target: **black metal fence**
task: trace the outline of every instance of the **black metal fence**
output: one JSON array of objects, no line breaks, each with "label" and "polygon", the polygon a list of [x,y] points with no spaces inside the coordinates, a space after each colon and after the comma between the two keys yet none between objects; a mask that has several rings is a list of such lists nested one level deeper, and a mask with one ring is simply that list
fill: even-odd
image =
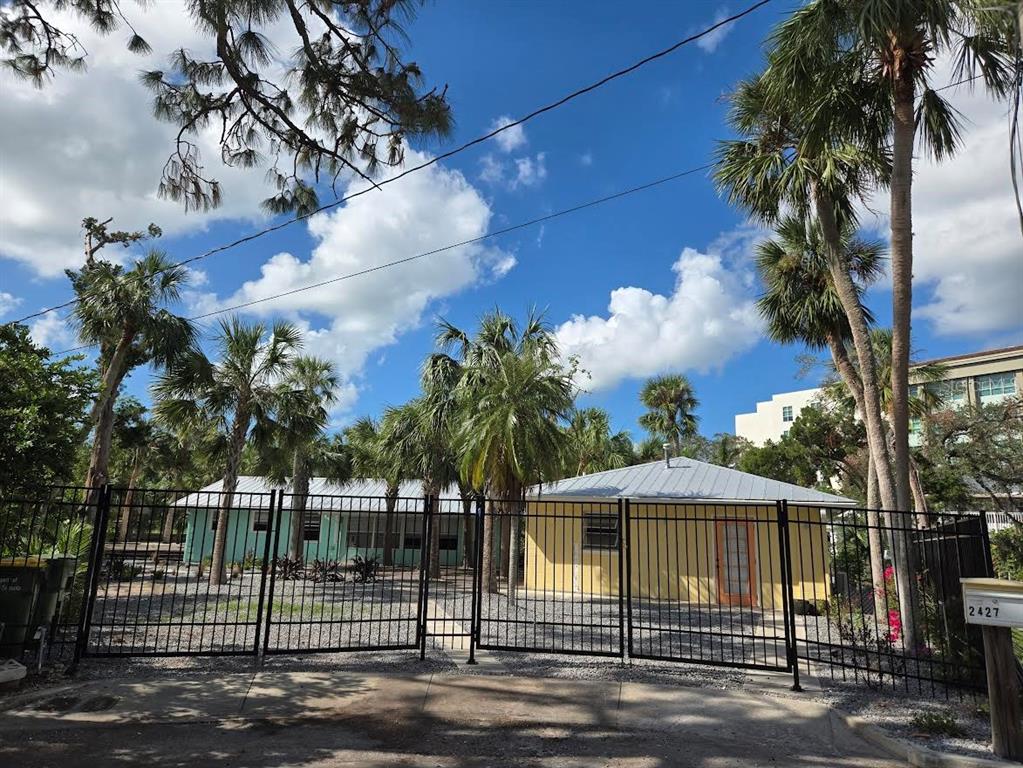
[{"label": "black metal fence", "polygon": [[644,659],[784,671],[798,680],[801,672],[934,695],[984,686],[982,644],[963,622],[959,578],[991,574],[985,519],[975,514],[911,515],[803,504],[553,500],[517,501],[292,494],[288,492],[221,492],[104,487],[88,505],[84,489],[56,489],[40,499],[4,501],[0,507],[0,654],[80,656],[251,655],[403,649],[465,651],[471,662],[477,648]]},{"label": "black metal fence", "polygon": [[[965,625],[960,583],[962,577],[994,575],[984,515],[952,513],[916,514],[789,505],[789,510],[801,510],[797,526],[821,534],[813,537],[827,546],[812,547],[793,560],[796,580],[810,585],[803,601],[796,602],[797,655],[809,668],[825,668],[832,678],[860,681],[874,687],[884,687],[931,695],[953,688],[982,689],[986,686],[982,644],[977,628]],[[811,574],[827,574],[823,584]]]},{"label": "black metal fence", "polygon": [[79,488],[60,487],[50,489],[33,499],[0,499],[0,658],[18,655],[27,649],[38,657],[53,658],[70,657],[78,638],[93,536],[93,524],[97,507],[88,505],[85,491]]}]

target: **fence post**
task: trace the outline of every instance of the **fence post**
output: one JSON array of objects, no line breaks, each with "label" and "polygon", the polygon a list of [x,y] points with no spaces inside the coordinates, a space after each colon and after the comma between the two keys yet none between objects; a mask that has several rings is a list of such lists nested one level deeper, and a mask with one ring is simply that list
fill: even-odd
[{"label": "fence post", "polygon": [[979,513],[980,528],[982,540],[986,571],[987,577],[993,577],[996,575],[994,569],[989,531],[986,512],[982,510]]},{"label": "fence post", "polygon": [[270,494],[269,505],[267,513],[267,529],[264,536],[264,551],[261,566],[260,584],[253,652],[258,664],[262,664],[264,653],[264,648],[261,644],[261,634],[265,604],[266,584],[268,569],[268,560],[270,553],[270,543],[271,535],[277,528],[273,523],[276,509],[277,489],[272,489]]},{"label": "fence post", "polygon": [[626,659],[630,659],[634,656],[633,639],[632,585],[630,505],[630,501],[627,497],[624,501],[624,526],[620,536],[622,556],[625,561],[625,585],[627,620],[627,630]]},{"label": "fence post", "polygon": [[470,644],[468,664],[473,665],[477,664],[475,657],[475,651],[479,641],[479,617],[482,600],[481,588],[482,582],[480,576],[482,557],[482,517],[484,506],[482,498],[478,497],[475,504],[476,510],[474,517],[472,598],[471,605],[470,634]]},{"label": "fence post", "polygon": [[[97,504],[89,550],[89,559],[83,587],[83,592],[78,631],[72,662],[67,672],[73,675],[81,658],[87,654],[88,638],[91,630],[92,618],[97,590],[107,523],[110,509],[111,491],[110,483],[101,488],[96,496]],[[87,499],[93,491],[87,490]]]},{"label": "fence post", "polygon": [[799,692],[803,690],[800,683],[799,664],[795,626],[794,590],[793,583],[790,530],[787,499],[782,499],[778,505],[778,514],[780,530],[780,553],[782,560],[783,590],[783,609],[787,640],[786,644],[787,662],[791,668],[793,677],[792,691]]},{"label": "fence post", "polygon": [[428,607],[429,591],[430,543],[432,535],[433,500],[431,496],[424,496],[424,535],[421,544],[421,558],[420,579],[421,589],[420,634],[419,638],[420,652],[420,660],[425,660],[429,605]]},{"label": "fence post", "polygon": [[617,519],[619,530],[617,551],[618,567],[618,601],[620,654],[624,662],[627,658],[626,653],[625,622],[624,551],[623,539],[624,505],[623,501],[620,497],[617,501]]},{"label": "fence post", "polygon": [[[266,607],[263,631],[263,642],[260,652],[260,658],[264,657],[269,646],[269,639],[272,620],[272,610],[276,573],[276,560],[279,547],[284,492],[283,490],[277,497],[277,505],[276,514],[271,513],[268,517],[268,525],[272,527],[274,540],[272,549],[269,553],[270,571],[269,585],[266,597]],[[263,574],[265,573],[267,559],[264,558]],[[267,543],[270,538],[270,531],[267,531]]]}]

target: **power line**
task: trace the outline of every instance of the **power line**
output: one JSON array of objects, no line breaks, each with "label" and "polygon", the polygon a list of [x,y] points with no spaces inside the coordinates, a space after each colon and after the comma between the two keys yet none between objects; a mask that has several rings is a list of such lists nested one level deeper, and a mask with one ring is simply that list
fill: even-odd
[{"label": "power line", "polygon": [[[370,186],[337,199],[308,212],[216,247],[168,266],[165,271],[189,264],[237,247],[336,207],[348,201],[454,156],[472,147],[483,143],[503,132],[514,128],[631,73],[652,62],[669,55],[680,48],[692,43],[754,12],[773,0],[760,0],[744,10],[721,20],[700,31],[680,40],[668,47],[646,57],[597,81],[570,93],[515,120],[415,166],[406,169],[394,176],[376,183],[375,187]],[[49,307],[4,324],[21,323],[76,304],[79,299],[73,298],[63,303]]]},{"label": "power line", "polygon": [[[329,278],[318,282],[187,318],[191,321],[196,321],[246,308],[321,287],[401,265],[461,247],[478,243],[506,234],[549,221],[665,184],[672,181],[710,169],[713,164],[707,164],[688,169],[605,196],[584,202],[558,211],[485,233],[477,237],[468,239],[357,271]],[[91,348],[97,344],[87,344],[58,352],[51,355],[55,357]]]}]

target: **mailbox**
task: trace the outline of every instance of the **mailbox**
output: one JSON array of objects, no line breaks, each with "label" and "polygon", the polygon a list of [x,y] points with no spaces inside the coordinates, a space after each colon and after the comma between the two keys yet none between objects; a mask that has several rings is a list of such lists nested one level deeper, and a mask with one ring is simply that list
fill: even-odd
[{"label": "mailbox", "polygon": [[1023,582],[992,578],[961,578],[965,617],[967,624],[1007,627],[1023,627]]}]

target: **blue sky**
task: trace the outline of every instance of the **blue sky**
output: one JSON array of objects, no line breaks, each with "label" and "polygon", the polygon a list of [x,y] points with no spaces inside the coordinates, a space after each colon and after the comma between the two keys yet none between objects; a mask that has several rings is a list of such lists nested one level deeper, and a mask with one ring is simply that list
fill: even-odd
[{"label": "blue sky", "polygon": [[[751,305],[758,289],[749,264],[757,231],[720,198],[704,172],[487,243],[265,308],[252,316],[294,318],[311,330],[310,349],[336,360],[347,382],[339,423],[415,396],[419,364],[432,347],[433,321],[439,314],[465,328],[495,305],[521,318],[530,306],[543,307],[569,351],[578,353],[592,374],[581,402],[607,408],[616,427],[639,437],[637,392],[648,372],[681,371],[692,379],[699,401],[702,432],[732,431],[734,415],[777,392],[814,386],[821,371],[798,379],[800,350],[764,341]],[[487,144],[464,153],[411,183],[398,182],[311,226],[300,224],[204,261],[182,311],[212,308],[447,244],[703,164],[726,132],[724,96],[738,79],[757,70],[766,33],[793,4],[776,2],[701,47],[692,45]],[[159,245],[177,260],[266,225],[255,205],[266,194],[261,175],[224,171],[210,154],[206,164],[224,180],[228,204],[212,218],[187,214],[153,194],[167,152],[168,127],[154,124],[131,72],[141,66],[121,51],[121,41],[106,39],[88,46],[95,62],[85,75],[64,74],[44,93],[4,79],[0,84],[13,94],[0,109],[7,130],[0,138],[0,321],[67,298],[69,288],[59,269],[80,260],[77,222],[85,215],[115,215],[118,226],[136,228],[154,220],[168,231]],[[517,117],[740,8],[711,2],[651,3],[640,6],[591,2],[435,2],[410,27],[411,51],[430,84],[447,85],[457,125],[449,141],[414,148],[428,154],[477,136],[504,116]],[[939,168],[922,164],[917,179],[917,278],[915,340],[922,358],[1020,342],[1023,337],[1023,260],[1004,160],[1004,107],[965,93],[954,97],[971,119],[962,158]],[[166,2],[138,20],[159,54],[191,30]],[[54,317],[35,327],[36,336],[58,350],[75,343]],[[880,285],[868,298],[879,320],[887,322],[890,294]],[[14,146],[16,131],[37,151],[30,164]],[[148,375],[134,375],[128,389],[145,400]]]}]

